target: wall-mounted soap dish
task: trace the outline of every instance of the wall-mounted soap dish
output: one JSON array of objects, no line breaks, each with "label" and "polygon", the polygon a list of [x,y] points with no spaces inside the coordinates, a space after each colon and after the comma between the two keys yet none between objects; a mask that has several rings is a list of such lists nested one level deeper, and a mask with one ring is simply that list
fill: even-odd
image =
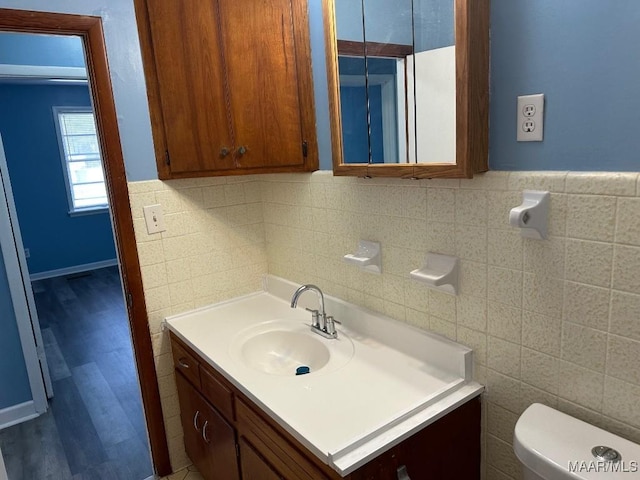
[{"label": "wall-mounted soap dish", "polygon": [[414,270],[410,273],[411,278],[425,283],[429,287],[450,294],[457,295],[458,285],[458,281],[459,261],[457,257],[433,253],[429,252],[426,257],[425,264],[422,268]]},{"label": "wall-mounted soap dish", "polygon": [[379,242],[373,242],[364,240],[360,240],[356,253],[344,255],[343,259],[346,262],[358,266],[365,271],[378,274],[382,273],[381,246]]}]

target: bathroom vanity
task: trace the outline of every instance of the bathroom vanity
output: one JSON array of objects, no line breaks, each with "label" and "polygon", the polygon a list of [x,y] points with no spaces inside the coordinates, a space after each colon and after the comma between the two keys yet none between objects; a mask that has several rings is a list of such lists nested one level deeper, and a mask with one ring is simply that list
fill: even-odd
[{"label": "bathroom vanity", "polygon": [[[170,332],[186,451],[206,479],[401,479],[480,478],[480,394],[484,388],[471,380],[472,352],[468,348],[327,296],[327,311],[340,321],[337,340],[324,338],[309,331],[310,314],[302,308],[290,309],[289,300],[297,285],[268,275],[263,291],[166,319]],[[314,295],[305,296],[299,307],[316,308]],[[308,367],[310,374],[295,375],[298,366]]]}]

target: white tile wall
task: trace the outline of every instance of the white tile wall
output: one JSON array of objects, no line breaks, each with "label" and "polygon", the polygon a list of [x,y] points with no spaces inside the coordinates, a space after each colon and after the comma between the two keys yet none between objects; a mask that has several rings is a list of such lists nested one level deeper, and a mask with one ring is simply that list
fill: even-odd
[{"label": "white tile wall", "polygon": [[[184,451],[178,404],[168,337],[160,328],[163,317],[260,289],[262,276],[267,270],[267,263],[261,188],[262,182],[253,177],[239,179],[212,178],[187,180],[135,182],[129,184],[130,199],[137,241],[147,308],[171,461],[174,471],[182,469],[191,463]],[[158,234],[148,235],[143,221],[142,206],[161,203],[165,216],[166,231]],[[176,474],[175,478],[201,478],[198,474],[184,470],[180,475]]]},{"label": "white tile wall", "polygon": [[[513,426],[519,414],[532,402],[541,401],[640,443],[640,414],[635,406],[640,394],[640,203],[636,189],[638,173],[490,172],[470,180],[370,180],[333,177],[330,172],[317,172],[311,175],[264,177],[264,211],[278,211],[278,216],[265,216],[269,271],[301,283],[314,281],[329,293],[453,338],[474,348],[478,374],[487,383],[486,479],[517,479],[521,473],[511,447]],[[549,240],[541,241],[524,239],[507,222],[509,209],[520,204],[522,189],[547,189],[552,192]],[[427,251],[458,255],[461,259],[461,290],[457,298],[433,292],[407,278],[409,270],[419,267]],[[377,277],[340,262],[340,256],[353,250],[360,238],[382,242],[384,274]],[[281,192],[306,191],[305,184],[313,192],[307,207],[313,210],[313,218],[331,220],[303,226],[299,222],[301,201]],[[287,235],[305,241],[284,243],[276,225],[287,225]],[[310,258],[304,265],[294,259]]]},{"label": "white tile wall", "polygon": [[[158,327],[163,316],[259,288],[259,276],[267,271],[301,283],[315,282],[328,293],[468,344],[476,351],[476,378],[486,385],[484,454],[487,479],[519,479],[520,472],[511,447],[513,427],[519,414],[532,402],[542,402],[640,443],[640,415],[636,406],[640,393],[640,181],[636,173],[490,172],[470,180],[407,180],[334,177],[329,171],[310,174],[265,175],[240,179],[212,179],[131,183],[130,189],[152,333],[157,354],[160,383],[174,467],[188,463],[181,446],[174,382],[165,364],[170,361]],[[548,241],[525,240],[507,223],[509,209],[521,203],[521,189],[546,189],[552,192]],[[427,251],[458,255],[461,259],[461,288],[458,297],[434,292],[408,278],[408,271],[421,266]],[[341,262],[341,256],[354,250],[360,238],[383,242],[383,275],[375,276]],[[170,231],[154,236],[145,235],[141,206],[157,202],[164,206]]]}]

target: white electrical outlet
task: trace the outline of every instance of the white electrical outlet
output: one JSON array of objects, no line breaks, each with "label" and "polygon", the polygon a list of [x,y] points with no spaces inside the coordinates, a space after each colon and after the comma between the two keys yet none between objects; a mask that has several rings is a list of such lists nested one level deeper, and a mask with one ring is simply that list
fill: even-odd
[{"label": "white electrical outlet", "polygon": [[157,205],[152,205],[143,207],[143,210],[148,234],[152,234],[161,232],[166,230],[164,223],[163,213],[162,208],[160,204],[155,204]]},{"label": "white electrical outlet", "polygon": [[543,141],[544,111],[544,94],[534,94],[536,95],[519,96],[517,100],[517,141],[521,142],[534,141]]}]

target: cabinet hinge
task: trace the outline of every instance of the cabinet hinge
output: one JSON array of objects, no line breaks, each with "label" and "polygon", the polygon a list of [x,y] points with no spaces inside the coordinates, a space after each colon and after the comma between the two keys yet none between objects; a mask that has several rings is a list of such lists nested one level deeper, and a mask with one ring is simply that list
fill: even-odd
[{"label": "cabinet hinge", "polygon": [[305,159],[308,155],[308,143],[307,141],[303,141],[302,146],[303,157],[305,157]]},{"label": "cabinet hinge", "polygon": [[170,157],[168,149],[166,150],[165,151],[165,163],[166,165],[170,165]]},{"label": "cabinet hinge", "polygon": [[127,292],[126,297],[128,309],[132,307],[132,296],[130,292]]},{"label": "cabinet hinge", "polygon": [[240,456],[239,445],[237,442],[235,445],[236,457],[239,458]]}]

